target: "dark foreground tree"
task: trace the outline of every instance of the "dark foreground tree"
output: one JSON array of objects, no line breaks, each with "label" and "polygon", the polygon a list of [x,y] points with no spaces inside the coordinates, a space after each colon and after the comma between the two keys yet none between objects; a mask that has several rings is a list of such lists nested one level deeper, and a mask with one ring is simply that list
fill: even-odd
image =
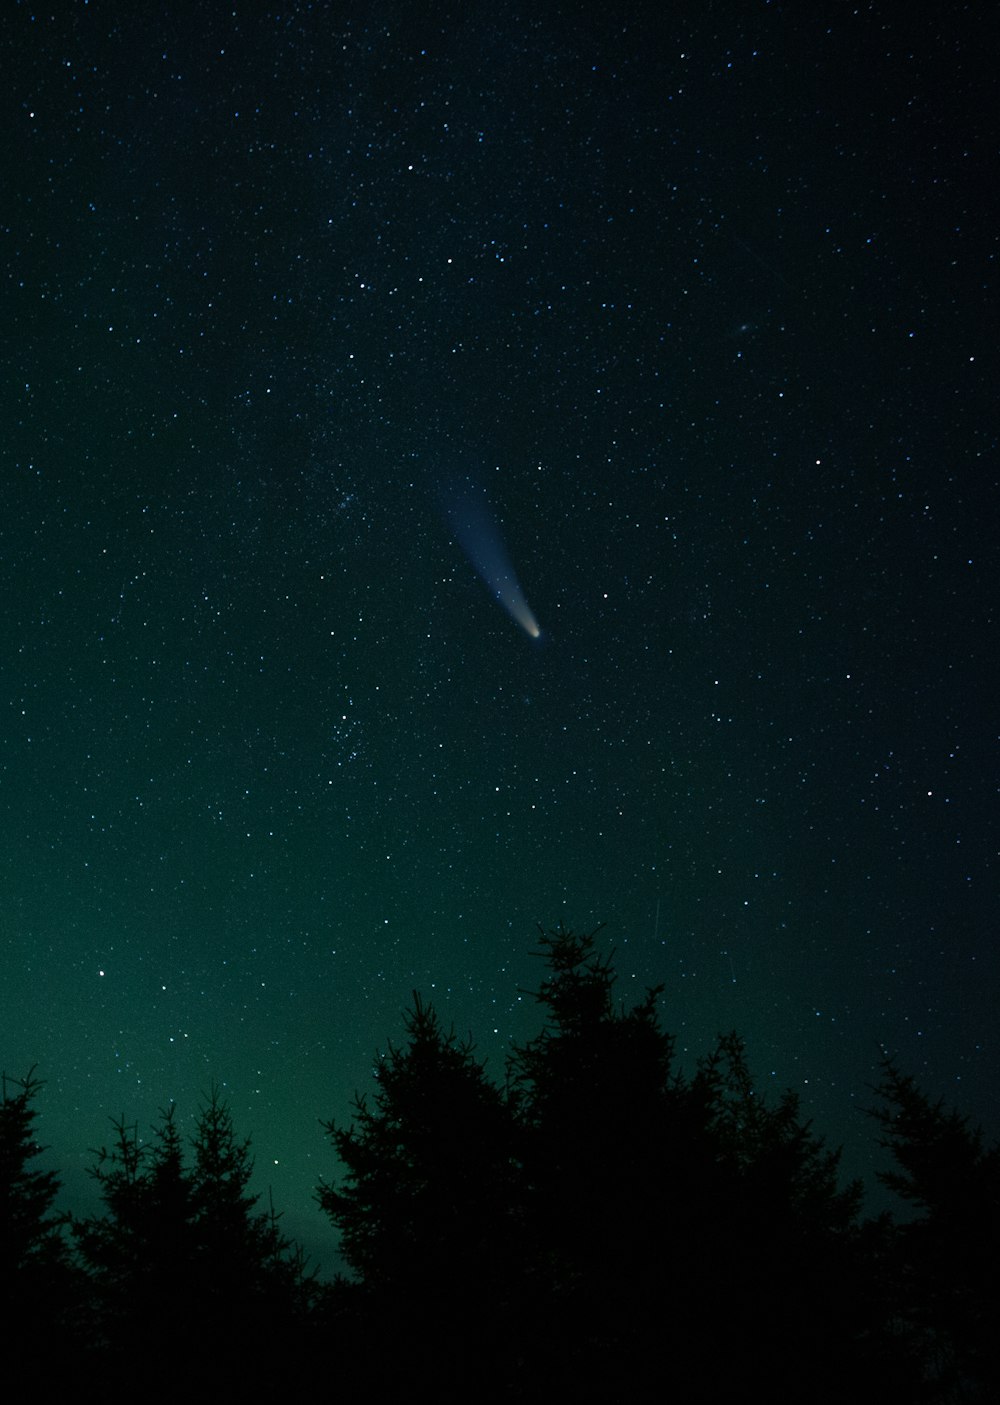
[{"label": "dark foreground tree", "polygon": [[189,1179],[192,1215],[195,1228],[195,1254],[198,1276],[212,1297],[219,1322],[230,1320],[239,1330],[266,1331],[269,1317],[301,1311],[307,1305],[311,1280],[305,1272],[302,1251],[279,1230],[279,1215],[259,1209],[259,1196],[249,1190],[253,1169],[250,1138],[238,1139],[229,1107],[214,1085],[202,1106],[192,1144],[193,1164]]},{"label": "dark foreground tree", "polygon": [[308,1304],[310,1288],[299,1251],[280,1233],[274,1216],[260,1213],[248,1186],[253,1169],[249,1142],[237,1139],[227,1104],[213,1087],[201,1110],[191,1144],[193,1164],[188,1168],[173,1105],[162,1111],[151,1143],[141,1142],[137,1127],[117,1120],[112,1149],[100,1148],[92,1174],[99,1185],[106,1213],[74,1224],[74,1233],[95,1285],[103,1345],[111,1369],[122,1380],[169,1342],[176,1349],[171,1365],[185,1385],[229,1388],[250,1377],[259,1386],[289,1367],[282,1358]]},{"label": "dark foreground tree", "polygon": [[894,1169],[879,1172],[879,1179],[911,1206],[915,1216],[890,1230],[892,1274],[898,1317],[904,1327],[909,1351],[921,1365],[925,1399],[985,1402],[1000,1399],[1000,1290],[996,1272],[1000,1253],[1000,1144],[986,1145],[982,1132],[956,1111],[931,1101],[890,1057],[883,1058],[881,1082],[875,1090],[879,1103],[870,1111],[880,1129],[880,1144],[891,1153]]},{"label": "dark foreground tree", "polygon": [[32,1068],[22,1081],[3,1074],[0,1107],[0,1318],[6,1343],[5,1356],[9,1371],[18,1359],[26,1370],[38,1371],[40,1350],[51,1352],[54,1345],[65,1360],[75,1355],[81,1331],[83,1284],[70,1259],[63,1231],[69,1219],[54,1208],[61,1184],[56,1173],[33,1164],[44,1150],[36,1138],[34,1101],[42,1086]]},{"label": "dark foreground tree", "polygon": [[383,1386],[410,1384],[425,1376],[444,1394],[468,1385],[478,1372],[495,1388],[509,1375],[512,1318],[523,1310],[512,1274],[521,1261],[514,1127],[508,1105],[476,1059],[472,1045],[443,1030],[433,1009],[415,995],[413,1009],[405,1016],[406,1042],[402,1048],[391,1045],[378,1063],[373,1101],[358,1096],[352,1126],[326,1125],[346,1171],[342,1184],[321,1186],[318,1201],[340,1231],[342,1252],[360,1284],[352,1300],[341,1284],[340,1299],[356,1312],[355,1329],[365,1344],[365,1379],[373,1373]]},{"label": "dark foreground tree", "polygon": [[2,1099],[0,1103],[0,1261],[6,1286],[12,1275],[31,1275],[37,1265],[44,1271],[48,1265],[65,1258],[65,1242],[61,1233],[67,1217],[55,1212],[54,1206],[59,1190],[59,1179],[54,1171],[42,1169],[32,1164],[43,1151],[33,1131],[37,1113],[33,1103],[42,1085],[31,1069],[23,1081],[2,1073]]},{"label": "dark foreground tree", "polygon": [[511,1081],[518,1119],[526,1134],[524,1157],[534,1244],[544,1247],[550,1275],[550,1320],[562,1338],[562,1350],[538,1371],[552,1371],[550,1390],[565,1382],[565,1360],[576,1364],[575,1390],[599,1389],[612,1399],[621,1388],[622,1363],[627,1361],[631,1391],[650,1392],[665,1376],[687,1401],[722,1399],[752,1387],[792,1399],[820,1361],[824,1370],[808,1387],[812,1401],[841,1399],[875,1369],[857,1225],[861,1186],[837,1187],[838,1153],[830,1152],[800,1119],[797,1101],[790,1093],[772,1109],[755,1089],[740,1040],[728,1035],[689,1079],[674,1064],[674,1041],[659,1024],[657,988],[629,1010],[616,1001],[614,966],[596,949],[596,933],[580,935],[561,929],[541,935],[541,951],[548,968],[537,997],[546,1017],[545,1029],[511,1058]]},{"label": "dark foreground tree", "polygon": [[404,1044],[380,1057],[372,1099],[358,1098],[351,1126],[328,1126],[345,1173],[318,1193],[353,1272],[318,1298],[298,1255],[252,1192],[250,1143],[236,1136],[228,1106],[213,1089],[186,1146],[170,1106],[147,1143],[121,1118],[94,1169],[105,1213],[73,1225],[94,1307],[87,1312],[56,1208],[57,1176],[36,1164],[35,1077],[4,1081],[0,1118],[0,1270],[8,1372],[71,1386],[87,1372],[116,1395],[160,1369],[170,1389],[195,1398],[275,1393],[310,1399],[319,1389],[394,1398],[715,1402],[734,1398],[983,1405],[1000,1397],[997,1357],[1000,1150],[886,1061],[874,1116],[895,1165],[881,1177],[914,1211],[908,1222],[858,1222],[858,1188],[839,1186],[838,1159],[811,1130],[791,1093],[770,1104],[758,1094],[740,1038],[728,1034],[688,1075],[675,1066],[673,1040],[660,1026],[655,989],[629,1009],[615,1000],[613,967],[590,933],[542,932],[541,1033],[511,1054],[502,1088],[489,1079],[471,1044],[443,1030],[433,1010],[415,995]]},{"label": "dark foreground tree", "polygon": [[858,1188],[837,1186],[837,1160],[801,1121],[792,1096],[770,1109],[755,1092],[740,1042],[728,1036],[688,1079],[674,1067],[673,1039],[660,1028],[655,989],[630,1010],[615,1003],[612,962],[597,951],[595,936],[561,930],[540,935],[546,970],[537,998],[547,1018],[539,1036],[513,1052],[504,1090],[489,1082],[471,1047],[447,1033],[418,997],[407,1019],[407,1043],[380,1060],[373,1104],[359,1098],[352,1127],[328,1128],[347,1171],[342,1185],[322,1187],[319,1200],[341,1233],[344,1252],[356,1276],[354,1303],[378,1382],[477,1398],[642,1400],[665,1394],[683,1402],[716,1401],[751,1392],[776,1399],[906,1398],[908,1375],[899,1370],[868,1283],[872,1254],[857,1225]]},{"label": "dark foreground tree", "polygon": [[715,1052],[700,1062],[693,1089],[709,1110],[709,1130],[729,1183],[716,1228],[725,1241],[719,1258],[727,1263],[726,1280],[739,1309],[727,1319],[727,1338],[740,1356],[758,1357],[763,1378],[772,1389],[789,1395],[822,1364],[822,1372],[811,1391],[811,1398],[822,1401],[868,1394],[872,1399],[910,1399],[918,1379],[895,1331],[884,1274],[884,1236],[879,1225],[861,1225],[862,1185],[856,1181],[842,1187],[839,1178],[840,1151],[830,1149],[801,1117],[798,1096],[788,1090],[772,1104],[759,1094],[747,1061],[744,1042],[733,1032],[719,1038]]},{"label": "dark foreground tree", "polygon": [[[667,1284],[676,1279],[663,1260],[683,1179],[712,1171],[669,1161],[668,1143],[679,1145],[679,1129],[689,1109],[684,1086],[673,1072],[673,1040],[658,1026],[656,988],[631,1010],[616,1006],[612,963],[596,949],[596,932],[580,936],[563,928],[540,935],[540,952],[547,969],[536,996],[546,1021],[538,1037],[513,1051],[509,1068],[511,1098],[520,1131],[534,1280],[544,1286],[546,1328],[530,1342],[532,1374],[550,1390],[577,1393],[590,1389],[610,1395],[620,1387],[623,1362],[634,1385],[653,1375],[669,1330]],[[698,1143],[684,1136],[685,1155],[698,1156]],[[676,1264],[676,1238],[669,1253]]]}]

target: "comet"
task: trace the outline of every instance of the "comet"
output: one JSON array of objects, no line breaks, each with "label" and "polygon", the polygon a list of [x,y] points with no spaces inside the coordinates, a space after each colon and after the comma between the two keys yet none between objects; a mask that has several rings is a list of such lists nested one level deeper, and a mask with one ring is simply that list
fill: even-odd
[{"label": "comet", "polygon": [[467,477],[452,484],[442,495],[446,515],[452,534],[489,590],[518,625],[533,639],[540,639],[541,630],[527,602],[507,553],[498,522],[483,488]]}]

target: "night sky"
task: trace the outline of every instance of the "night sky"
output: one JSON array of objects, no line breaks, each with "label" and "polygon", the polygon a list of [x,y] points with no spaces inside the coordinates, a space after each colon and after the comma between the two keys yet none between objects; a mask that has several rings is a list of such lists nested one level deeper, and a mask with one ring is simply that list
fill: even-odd
[{"label": "night sky", "polygon": [[344,1118],[416,988],[502,1073],[505,1048],[538,1030],[536,925],[606,926],[626,1002],[664,981],[663,1016],[688,1071],[721,1030],[740,1029],[761,1085],[792,1089],[856,1174],[876,1165],[865,1107],[882,1045],[926,1088],[996,1128],[997,1040],[995,653],[997,418],[996,36],[991,6],[725,4],[148,4],[7,4],[1,24],[2,468],[0,472],[0,1063],[44,1078],[40,1129],[73,1206],[93,1204],[86,1168],[118,1115],[147,1127],[173,1098],[188,1130],[202,1092],[218,1081],[290,1231],[329,1267],[335,1240],[311,1193],[338,1169],[319,1119]]}]

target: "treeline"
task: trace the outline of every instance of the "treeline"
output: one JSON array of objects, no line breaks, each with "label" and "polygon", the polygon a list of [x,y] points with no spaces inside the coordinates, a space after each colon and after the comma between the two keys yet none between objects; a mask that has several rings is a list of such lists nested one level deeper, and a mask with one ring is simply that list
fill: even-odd
[{"label": "treeline", "polygon": [[124,1390],[385,1392],[419,1399],[719,1402],[754,1392],[774,1401],[982,1401],[999,1399],[1000,1294],[997,1286],[1000,1156],[961,1115],[934,1104],[887,1058],[871,1113],[892,1167],[881,1177],[912,1209],[904,1219],[863,1219],[861,1185],[839,1183],[838,1158],[803,1121],[794,1093],[770,1105],[757,1092],[738,1036],[726,1035],[689,1076],[676,1067],[673,1038],[659,1026],[656,989],[630,1011],[615,1003],[613,967],[590,936],[561,930],[540,936],[547,971],[537,996],[545,1019],[540,1034],[511,1053],[503,1087],[488,1078],[471,1045],[442,1028],[433,1010],[415,996],[402,1043],[381,1057],[371,1098],[358,1097],[350,1125],[328,1124],[341,1172],[316,1195],[337,1230],[352,1277],[322,1285],[249,1188],[253,1159],[216,1090],[207,1095],[189,1146],[167,1108],[148,1144],[123,1120],[93,1166],[103,1210],[79,1220],[57,1211],[58,1176],[36,1168],[36,1078],[4,1079],[0,1123],[0,1260],[6,1373],[11,1380]]}]

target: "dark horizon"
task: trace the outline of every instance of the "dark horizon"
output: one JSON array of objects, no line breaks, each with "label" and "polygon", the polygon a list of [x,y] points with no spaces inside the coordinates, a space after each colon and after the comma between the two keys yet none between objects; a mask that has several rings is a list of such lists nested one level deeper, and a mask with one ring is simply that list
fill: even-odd
[{"label": "dark horizon", "polygon": [[862,1218],[862,1184],[843,1179],[840,1158],[802,1117],[798,1095],[762,1096],[738,1033],[721,1036],[688,1077],[676,1065],[676,1039],[661,1025],[655,988],[630,1007],[616,1000],[614,962],[595,937],[560,927],[538,935],[545,963],[535,997],[540,1027],[512,1053],[502,1086],[490,1080],[470,1041],[443,1026],[431,1004],[417,997],[381,1058],[371,1095],[357,1101],[350,1121],[325,1123],[340,1169],[317,1198],[339,1236],[345,1275],[321,1281],[285,1231],[280,1212],[252,1192],[252,1150],[217,1085],[202,1102],[192,1138],[183,1138],[172,1106],[164,1108],[148,1143],[121,1117],[94,1162],[100,1212],[70,1221],[58,1210],[58,1179],[37,1165],[37,1078],[4,1082],[0,1120],[2,1309],[22,1356],[45,1354],[57,1380],[99,1376],[113,1389],[147,1370],[150,1352],[168,1350],[174,1380],[212,1394],[266,1381],[310,1393],[335,1373],[341,1389],[425,1390],[437,1397],[547,1400],[564,1388],[573,1398],[636,1400],[669,1388],[679,1401],[717,1401],[744,1387],[788,1399],[808,1377],[814,1400],[993,1400],[997,1375],[995,1274],[1000,1142],[988,1145],[963,1115],[934,1104],[893,1059],[883,1056],[870,1119],[888,1164],[880,1179],[906,1213]]}]

